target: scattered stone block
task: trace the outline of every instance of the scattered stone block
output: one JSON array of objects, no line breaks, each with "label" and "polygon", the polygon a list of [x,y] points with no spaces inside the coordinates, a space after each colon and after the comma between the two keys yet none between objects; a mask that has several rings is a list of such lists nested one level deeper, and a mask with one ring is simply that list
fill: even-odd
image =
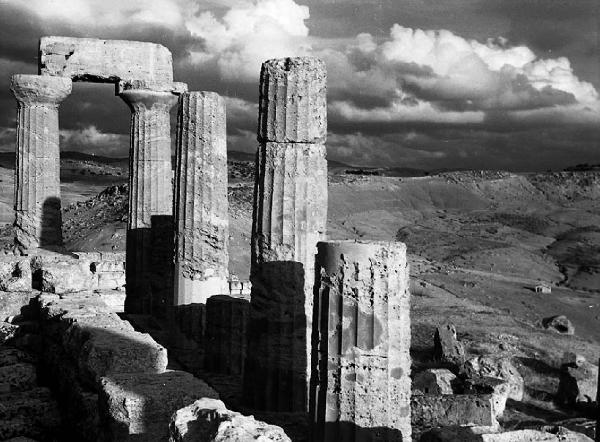
[{"label": "scattered stone block", "polygon": [[492,399],[492,395],[461,394],[457,395],[413,395],[411,399],[412,418],[411,423],[415,432],[427,430],[433,428],[452,426],[488,426],[493,427],[497,426]]},{"label": "scattered stone block", "polygon": [[570,365],[576,367],[582,366],[586,361],[585,357],[582,355],[572,352],[565,352],[563,356],[561,365]]},{"label": "scattered stone block", "polygon": [[29,259],[20,259],[16,260],[0,260],[0,291],[15,292],[21,291],[26,292],[32,290],[32,278],[31,267]]},{"label": "scattered stone block", "polygon": [[458,340],[455,326],[450,323],[437,326],[434,337],[434,358],[435,360],[450,364],[453,366],[459,366],[464,363],[465,357],[465,351],[462,343]]},{"label": "scattered stone block", "polygon": [[4,322],[0,322],[0,344],[3,344],[16,337],[17,333],[19,330],[18,326],[10,323]]},{"label": "scattered stone block", "polygon": [[490,377],[500,379],[509,384],[509,389],[508,398],[518,401],[523,400],[524,388],[524,382],[522,377],[514,365],[507,358],[497,358],[485,356],[479,356],[470,359],[464,363],[461,369],[462,374],[468,378],[473,378]]},{"label": "scattered stone block", "polygon": [[439,395],[444,394],[454,394],[453,383],[456,383],[457,378],[453,373],[446,369],[429,369],[415,375],[412,385],[414,395],[418,392],[425,394],[435,394]]},{"label": "scattered stone block", "polygon": [[176,411],[189,405],[202,398],[220,399],[215,391],[202,381],[185,372],[177,371],[168,371],[160,374],[136,373],[112,375],[101,380],[101,391],[99,401],[99,405],[101,413],[101,425],[108,440],[129,441],[143,440],[148,442],[169,440],[169,424],[173,415]]},{"label": "scattered stone block", "polygon": [[483,376],[481,377],[468,378],[465,382],[465,393],[472,394],[492,394],[495,416],[497,417],[502,417],[505,409],[507,400],[511,390],[511,385],[507,382],[505,380],[494,377]]},{"label": "scattered stone block", "polygon": [[558,315],[542,319],[542,324],[545,329],[552,330],[558,333],[562,334],[573,335],[575,332],[575,328],[565,315]]},{"label": "scattered stone block", "polygon": [[39,271],[39,277],[36,271],[35,278],[39,278],[41,283],[40,288],[41,291],[50,293],[61,294],[91,290],[96,289],[98,282],[97,275],[91,271],[90,263],[86,261],[72,260],[67,261],[49,261],[43,262]]},{"label": "scattered stone block", "polygon": [[598,388],[598,367],[586,361],[578,366],[571,364],[566,364],[561,367],[561,371],[559,379],[559,384],[556,397],[558,403],[565,406],[573,406],[579,403],[590,403],[595,401]]},{"label": "scattered stone block", "polygon": [[203,398],[186,407],[179,410],[172,417],[169,428],[170,434],[170,441],[174,442],[219,441],[234,441],[241,442],[264,441],[291,442],[291,440],[280,427],[258,421],[252,416],[245,416],[239,413],[228,410],[220,400]]}]

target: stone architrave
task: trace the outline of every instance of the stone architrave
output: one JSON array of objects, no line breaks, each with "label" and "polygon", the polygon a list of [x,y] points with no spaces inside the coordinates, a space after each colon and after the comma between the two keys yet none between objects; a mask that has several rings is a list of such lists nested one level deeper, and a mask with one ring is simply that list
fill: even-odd
[{"label": "stone architrave", "polygon": [[311,58],[289,58],[278,60],[269,60],[263,64],[261,75],[257,160],[252,240],[251,280],[252,284],[251,305],[248,332],[248,354],[244,377],[244,391],[248,406],[261,410],[307,412],[311,325],[313,304],[314,260],[317,242],[324,239],[327,215],[327,169],[325,141],[326,131],[326,70],[323,61]]},{"label": "stone architrave", "polygon": [[226,117],[224,99],[214,92],[190,92],[182,94],[179,100],[177,131],[177,164],[176,169],[174,211],[176,231],[175,236],[175,306],[196,303],[206,304],[207,298],[228,292],[228,243],[229,231],[227,181]]},{"label": "stone architrave", "polygon": [[[172,263],[164,262],[159,275],[151,257],[155,254],[163,256],[166,252],[153,249],[153,237],[155,242],[161,237],[161,247],[172,249],[172,241],[164,240],[164,235],[172,235],[172,220],[172,194],[171,139],[170,110],[177,101],[177,88],[184,88],[178,84],[158,85],[153,90],[131,83],[120,83],[117,93],[128,105],[132,113],[130,127],[131,131],[129,187],[129,212],[127,236],[127,249],[126,282],[127,296],[125,308],[127,313],[151,313],[156,307],[157,299],[168,299],[152,292],[153,283],[159,280],[172,281]],[[152,231],[153,224],[162,231],[157,233]]]},{"label": "stone architrave", "polygon": [[405,244],[397,242],[370,242],[337,241],[319,243],[316,264],[315,311],[311,390],[311,415],[314,441],[357,440],[406,441],[411,439],[410,318],[409,275]]},{"label": "stone architrave", "polygon": [[39,70],[42,75],[68,77],[75,81],[95,81],[116,83],[120,81],[143,81],[157,83],[173,83],[172,53],[165,47],[156,43],[120,40],[105,40],[101,39],[57,36],[45,36],[40,39],[39,50]]},{"label": "stone architrave", "polygon": [[48,77],[33,75],[13,75],[11,82],[11,89],[18,103],[16,160],[15,175],[15,238],[16,246],[23,249],[32,249],[40,247],[57,247],[62,245],[62,226],[60,192],[59,118],[58,109],[60,102],[70,94],[72,86],[71,80],[67,78]]}]

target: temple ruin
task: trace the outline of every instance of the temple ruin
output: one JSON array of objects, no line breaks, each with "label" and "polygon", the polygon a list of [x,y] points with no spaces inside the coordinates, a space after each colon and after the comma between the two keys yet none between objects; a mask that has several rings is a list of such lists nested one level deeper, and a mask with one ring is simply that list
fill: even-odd
[{"label": "temple ruin", "polygon": [[[184,83],[174,82],[171,52],[155,43],[44,36],[40,42],[39,75],[14,75],[10,86],[17,103],[14,255],[0,259],[0,276],[8,296],[2,312],[29,335],[2,357],[18,370],[45,374],[33,400],[15,386],[5,414],[14,426],[8,436],[63,436],[82,441],[210,441],[214,440],[335,441],[413,441],[478,440],[495,441],[555,439],[512,439],[499,432],[498,420],[508,399],[522,399],[523,381],[511,364],[498,366],[480,357],[467,362],[453,325],[438,326],[435,337],[436,368],[419,371],[414,389],[411,379],[411,332],[409,270],[405,243],[381,241],[327,240],[328,175],[326,153],[327,125],[327,75],[325,63],[309,56],[264,61],[261,72],[251,240],[250,282],[230,279],[226,111],[224,98],[211,91],[189,91]],[[129,190],[126,253],[67,252],[62,248],[60,187],[59,105],[70,93],[74,81],[110,82],[130,109]],[[172,174],[170,111],[177,105],[176,163]],[[464,377],[460,391],[450,384],[457,379],[450,369]]]}]

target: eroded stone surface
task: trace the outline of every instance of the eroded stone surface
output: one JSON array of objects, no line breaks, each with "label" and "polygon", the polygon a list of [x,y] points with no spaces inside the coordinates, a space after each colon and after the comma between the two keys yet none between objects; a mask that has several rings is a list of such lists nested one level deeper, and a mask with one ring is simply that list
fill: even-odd
[{"label": "eroded stone surface", "polygon": [[446,369],[429,369],[415,375],[412,385],[414,392],[420,392],[424,394],[454,394],[452,383],[456,381],[456,377],[453,373]]},{"label": "eroded stone surface", "polygon": [[225,104],[223,98],[213,92],[189,92],[181,95],[179,102],[177,133],[177,156],[175,206],[176,243],[175,266],[175,305],[195,303],[205,303],[210,296],[226,293],[228,273],[228,248],[229,227],[227,193],[227,158]]},{"label": "eroded stone surface", "polygon": [[40,71],[42,75],[48,75],[66,77],[76,80],[88,80],[106,82],[116,82],[120,80],[143,80],[155,83],[168,82],[173,82],[172,55],[168,49],[159,44],[144,42],[69,37],[47,36],[40,39]]},{"label": "eroded stone surface", "polygon": [[462,373],[467,377],[472,378],[491,377],[500,379],[509,384],[508,398],[518,401],[523,400],[524,388],[524,382],[522,377],[514,365],[507,358],[501,358],[485,356],[479,356],[470,359],[464,363],[461,369]]},{"label": "eroded stone surface", "polygon": [[31,267],[29,259],[15,259],[13,260],[0,260],[0,291],[14,292],[23,291],[32,291],[32,280]]},{"label": "eroded stone surface", "polygon": [[33,249],[41,246],[57,247],[62,244],[62,226],[60,192],[60,180],[58,107],[61,101],[71,93],[71,79],[30,75],[13,75],[11,82],[11,89],[18,103],[15,190],[15,242],[18,247],[24,249]]},{"label": "eroded stone surface", "polygon": [[151,313],[153,308],[153,296],[158,302],[163,293],[153,293],[154,283],[161,285],[160,289],[169,290],[170,285],[163,287],[162,283],[172,284],[172,259],[163,259],[160,266],[156,264],[155,256],[165,257],[172,253],[172,182],[171,165],[170,110],[177,100],[177,95],[170,92],[141,89],[126,89],[119,95],[128,105],[132,112],[130,128],[131,137],[129,189],[129,210],[127,239],[126,312],[131,313]]},{"label": "eroded stone surface", "polygon": [[203,398],[219,399],[218,394],[204,382],[187,373],[179,371],[169,371],[161,374],[147,374],[139,373],[114,375],[101,380],[101,391],[99,405],[102,416],[102,425],[105,436],[110,440],[121,441],[138,440],[163,442],[169,439],[169,423],[174,412],[193,403],[197,400]]},{"label": "eroded stone surface", "polygon": [[262,142],[324,143],[327,135],[326,69],[324,62],[320,60],[308,57],[289,58],[268,60],[262,66],[261,75],[258,140]]},{"label": "eroded stone surface", "polygon": [[239,413],[228,410],[220,400],[203,398],[186,407],[179,410],[174,414],[169,426],[170,436],[169,442],[188,442],[205,441],[217,442],[234,441],[239,442],[266,441],[291,442],[291,440],[280,427],[258,421],[252,416],[245,416]]},{"label": "eroded stone surface", "polygon": [[557,394],[557,401],[563,405],[572,406],[578,403],[590,403],[596,400],[598,388],[598,373],[599,371],[597,366],[586,361],[584,361],[577,366],[573,364],[566,364],[561,367],[561,371],[559,379],[559,384]]},{"label": "eroded stone surface", "polygon": [[406,247],[403,243],[342,241],[317,243],[316,273],[320,275],[315,288],[317,317],[314,324],[317,342],[312,343],[316,349],[311,382],[311,402],[315,402],[315,409],[310,412],[316,425],[314,433],[318,441],[340,440],[345,433],[344,425],[353,425],[366,431],[387,428],[390,441],[411,440],[411,412],[410,408],[411,386],[410,372],[411,360],[409,353],[411,339],[408,272]]},{"label": "eroded stone surface", "polygon": [[450,364],[456,367],[460,366],[465,360],[465,351],[462,343],[458,340],[455,326],[450,323],[437,326],[434,337],[434,359]]},{"label": "eroded stone surface", "polygon": [[412,425],[415,431],[422,431],[427,429],[454,426],[488,426],[493,427],[497,426],[491,395],[462,394],[458,395],[418,395],[412,396],[411,402],[412,414]]}]

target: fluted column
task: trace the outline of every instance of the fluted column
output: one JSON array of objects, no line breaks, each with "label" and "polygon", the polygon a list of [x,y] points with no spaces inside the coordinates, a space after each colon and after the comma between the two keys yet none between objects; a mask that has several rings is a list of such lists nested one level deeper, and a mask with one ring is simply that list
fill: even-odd
[{"label": "fluted column", "polygon": [[311,58],[290,58],[268,61],[263,64],[261,75],[257,161],[253,221],[251,275],[252,289],[248,339],[248,354],[244,380],[245,397],[248,405],[258,410],[308,412],[308,393],[311,323],[313,305],[314,261],[316,243],[324,238],[327,215],[327,169],[325,141],[326,133],[326,75],[324,62]]},{"label": "fluted column", "polygon": [[311,415],[315,442],[336,440],[345,441],[376,440],[393,442],[411,440],[411,424],[410,409],[411,387],[410,373],[411,361],[409,352],[411,340],[409,278],[405,244],[397,242],[368,242],[341,241],[319,243],[316,264],[315,310],[311,392]]},{"label": "fluted column", "polygon": [[[127,295],[125,309],[127,313],[152,313],[153,305],[158,303],[152,291],[152,286],[158,275],[152,273],[152,269],[161,267],[153,264],[153,238],[164,240],[164,235],[170,235],[171,241],[166,240],[165,246],[172,248],[172,195],[172,184],[170,118],[169,111],[177,101],[177,95],[169,91],[134,88],[120,90],[120,97],[127,103],[131,110],[129,184],[129,213],[127,237],[127,261],[126,265],[127,283]],[[164,262],[163,269],[172,267],[172,263]],[[172,272],[167,272],[163,277],[172,278]],[[151,231],[154,223],[155,232]],[[164,255],[161,247],[160,256]]]},{"label": "fluted column", "polygon": [[193,303],[205,303],[209,297],[228,292],[228,248],[229,226],[228,215],[226,130],[225,105],[223,98],[213,92],[189,92],[181,95],[179,102],[177,132],[177,160],[175,184],[176,188],[174,204],[176,233],[175,262],[175,306]]},{"label": "fluted column", "polygon": [[59,118],[58,109],[60,102],[70,94],[72,86],[71,80],[66,78],[31,75],[13,75],[11,81],[11,89],[18,103],[17,120],[17,135],[15,177],[15,245],[22,249],[33,249],[39,247],[57,247],[62,245],[62,226],[60,192]]}]

